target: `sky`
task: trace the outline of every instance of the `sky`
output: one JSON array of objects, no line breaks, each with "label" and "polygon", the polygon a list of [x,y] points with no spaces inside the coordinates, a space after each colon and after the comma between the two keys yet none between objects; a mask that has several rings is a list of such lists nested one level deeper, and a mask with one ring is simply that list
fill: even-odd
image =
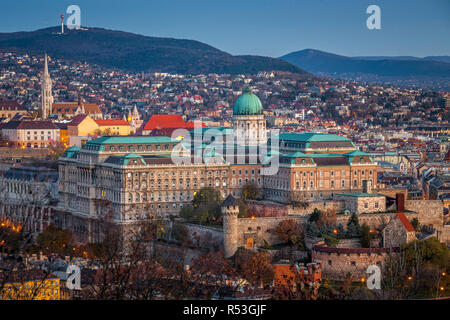
[{"label": "sky", "polygon": [[[70,4],[77,4],[81,10],[81,25],[91,27],[99,27],[130,32],[152,36],[198,40],[235,55],[247,54],[277,57],[294,51],[311,48],[349,56],[389,56],[408,55],[421,57],[432,55],[450,55],[450,0],[444,0],[68,0],[2,0],[0,12],[0,32],[30,31],[59,24],[59,15],[65,11]],[[369,30],[365,23],[370,14],[365,13],[369,5],[379,5],[381,12],[381,30]]]}]

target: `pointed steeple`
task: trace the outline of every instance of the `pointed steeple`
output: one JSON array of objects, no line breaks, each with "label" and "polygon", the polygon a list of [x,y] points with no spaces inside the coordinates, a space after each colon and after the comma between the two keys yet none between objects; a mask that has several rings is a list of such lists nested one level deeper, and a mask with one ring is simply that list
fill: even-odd
[{"label": "pointed steeple", "polygon": [[41,103],[42,119],[46,119],[51,115],[52,111],[53,100],[52,91],[52,83],[48,69],[48,59],[47,54],[45,54],[44,65],[44,71],[41,78]]},{"label": "pointed steeple", "polygon": [[48,67],[48,58],[46,53],[45,55],[45,63],[44,72],[44,76],[49,76]]}]

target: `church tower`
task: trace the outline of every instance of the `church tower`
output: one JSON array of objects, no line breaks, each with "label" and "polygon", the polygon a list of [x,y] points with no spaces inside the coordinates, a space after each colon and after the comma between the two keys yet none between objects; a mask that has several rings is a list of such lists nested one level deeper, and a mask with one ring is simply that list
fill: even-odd
[{"label": "church tower", "polygon": [[52,91],[52,82],[48,69],[48,63],[47,54],[45,54],[45,63],[44,72],[41,79],[41,103],[42,119],[46,119],[51,115],[52,111],[53,100]]},{"label": "church tower", "polygon": [[237,98],[233,110],[233,123],[235,138],[240,145],[259,145],[267,142],[266,122],[264,118],[262,104],[260,100],[256,95],[252,93],[250,89],[246,88],[244,93]]},{"label": "church tower", "polygon": [[141,120],[140,115],[137,109],[136,105],[134,105],[133,111],[132,113],[130,108],[127,121],[130,123],[131,127],[131,131],[134,133],[142,126],[143,120]]}]

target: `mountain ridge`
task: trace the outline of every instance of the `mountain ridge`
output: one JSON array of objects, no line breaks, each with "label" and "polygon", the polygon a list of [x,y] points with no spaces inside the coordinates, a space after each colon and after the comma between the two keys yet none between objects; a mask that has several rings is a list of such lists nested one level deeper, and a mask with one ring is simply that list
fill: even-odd
[{"label": "mountain ridge", "polygon": [[233,74],[246,73],[257,73],[261,71],[280,71],[296,73],[304,76],[311,77],[309,73],[283,60],[269,57],[245,55],[241,56],[235,56],[204,43],[194,40],[146,36],[117,30],[110,30],[102,28],[90,28],[86,30],[67,30],[61,36],[59,27],[50,27],[31,31],[21,31],[9,33],[0,33],[0,50],[22,53],[39,54],[47,53],[58,58],[77,61],[84,61],[106,67],[135,72],[169,72],[185,74],[220,73],[229,73]]},{"label": "mountain ridge", "polygon": [[350,57],[313,49],[303,49],[305,50],[295,51],[282,56],[280,58],[314,74],[329,75],[352,74],[359,75],[364,74],[373,75],[381,77],[397,77],[401,78],[422,77],[435,77],[450,78],[450,63],[442,61],[450,57],[442,56],[420,58],[404,56],[406,57]]}]

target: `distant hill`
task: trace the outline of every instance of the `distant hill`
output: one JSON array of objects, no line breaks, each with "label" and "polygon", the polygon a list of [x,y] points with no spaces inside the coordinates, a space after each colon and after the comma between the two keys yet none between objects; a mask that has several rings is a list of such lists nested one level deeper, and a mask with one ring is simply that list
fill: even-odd
[{"label": "distant hill", "polygon": [[322,51],[310,49],[303,50],[290,53],[281,57],[280,58],[314,74],[333,76],[344,76],[352,78],[368,78],[373,77],[391,79],[405,79],[428,78],[432,77],[439,78],[450,78],[450,57],[446,56],[418,58],[414,57],[350,57],[338,55]]},{"label": "distant hill", "polygon": [[441,62],[450,63],[450,56],[429,56],[421,58],[412,56],[356,56],[355,59],[368,60],[403,60],[424,61],[436,61]]},{"label": "distant hill", "polygon": [[258,56],[234,56],[198,41],[144,36],[125,32],[108,30],[99,28],[90,28],[86,30],[66,30],[64,35],[59,34],[59,26],[28,32],[0,33],[0,50],[22,53],[39,54],[47,53],[55,57],[75,61],[84,61],[106,67],[135,72],[167,72],[191,74],[210,73],[229,73],[234,74],[245,73],[252,74],[262,71],[285,71],[310,76],[307,72],[285,61],[274,58]]}]

